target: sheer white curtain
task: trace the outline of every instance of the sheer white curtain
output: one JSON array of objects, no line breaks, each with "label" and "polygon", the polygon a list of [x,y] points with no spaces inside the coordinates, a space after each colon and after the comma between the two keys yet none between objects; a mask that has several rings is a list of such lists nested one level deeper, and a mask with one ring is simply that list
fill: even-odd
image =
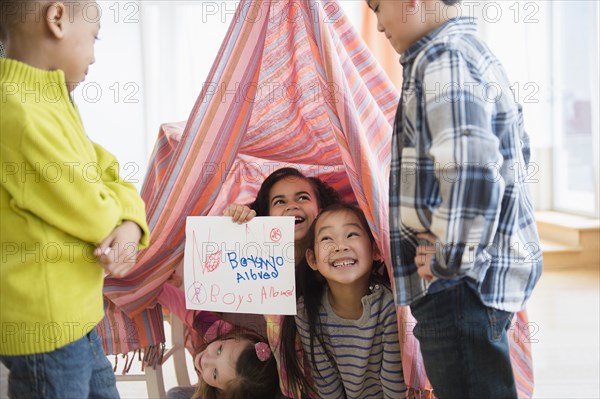
[{"label": "sheer white curtain", "polygon": [[186,120],[200,92],[234,15],[238,1],[223,1],[219,2],[203,0],[199,1],[142,1],[142,16],[141,31],[142,35],[144,72],[146,92],[146,115],[151,134],[156,134],[160,123]]},{"label": "sheer white curtain", "polygon": [[[80,108],[86,129],[90,137],[114,153],[121,163],[123,175],[140,187],[146,172],[148,158],[153,148],[160,123],[186,120],[207,76],[235,12],[238,1],[122,1],[100,1],[96,15],[100,15],[102,26],[96,48],[96,63],[91,66],[87,79],[73,92],[76,102]],[[95,18],[93,10],[89,10],[89,18]]]},{"label": "sheer white curtain", "polygon": [[73,94],[76,103],[79,107],[86,130],[91,139],[99,143],[116,155],[121,164],[123,176],[139,186],[144,177],[147,154],[148,140],[145,134],[147,127],[145,119],[144,102],[145,89],[143,79],[143,71],[141,41],[139,26],[140,11],[138,3],[119,1],[115,2],[101,1],[98,8],[85,7],[85,17],[91,20],[100,18],[101,28],[95,50],[95,64],[90,67],[86,80],[77,87]]},{"label": "sheer white curtain", "polygon": [[475,16],[479,19],[480,35],[503,64],[512,83],[512,90],[516,98],[523,106],[525,126],[531,140],[532,152],[531,162],[527,172],[527,183],[532,195],[535,208],[539,210],[552,208],[552,183],[553,179],[552,166],[553,129],[552,114],[554,98],[552,83],[552,44],[551,37],[552,21],[549,1],[495,1],[487,0],[483,2],[471,2],[470,14]]},{"label": "sheer white curtain", "polygon": [[512,80],[515,94],[524,107],[525,122],[532,141],[532,165],[528,171],[528,182],[538,209],[551,209],[597,217],[599,212],[598,197],[598,72],[599,68],[598,51],[598,3],[585,0],[572,0],[495,2],[488,0],[485,4],[489,4],[482,28],[483,37],[505,65]]}]

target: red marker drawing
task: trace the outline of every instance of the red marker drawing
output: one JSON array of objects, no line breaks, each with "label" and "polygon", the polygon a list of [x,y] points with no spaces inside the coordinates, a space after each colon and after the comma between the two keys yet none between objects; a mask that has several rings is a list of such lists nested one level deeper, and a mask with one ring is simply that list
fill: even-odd
[{"label": "red marker drawing", "polygon": [[282,234],[280,229],[278,228],[272,228],[270,234],[270,239],[275,242],[279,242],[281,238]]}]

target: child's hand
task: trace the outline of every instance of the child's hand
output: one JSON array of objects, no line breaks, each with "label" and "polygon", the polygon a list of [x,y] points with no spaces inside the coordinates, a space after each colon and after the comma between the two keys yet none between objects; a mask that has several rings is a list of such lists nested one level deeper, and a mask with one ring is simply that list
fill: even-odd
[{"label": "child's hand", "polygon": [[231,216],[233,222],[240,224],[246,223],[253,219],[256,215],[256,212],[247,206],[238,204],[231,204],[224,210],[224,216]]},{"label": "child's hand", "polygon": [[100,244],[93,253],[98,257],[101,264],[107,273],[111,274],[116,277],[124,277],[134,265],[137,259],[138,247],[139,242],[142,236],[142,231],[136,223],[127,220],[115,228]]},{"label": "child's hand", "polygon": [[427,281],[431,281],[433,278],[431,271],[431,264],[433,256],[435,253],[435,245],[437,238],[433,234],[429,233],[421,233],[416,236],[421,240],[427,241],[429,245],[418,245],[415,259],[415,263],[417,267],[417,271],[420,277]]}]

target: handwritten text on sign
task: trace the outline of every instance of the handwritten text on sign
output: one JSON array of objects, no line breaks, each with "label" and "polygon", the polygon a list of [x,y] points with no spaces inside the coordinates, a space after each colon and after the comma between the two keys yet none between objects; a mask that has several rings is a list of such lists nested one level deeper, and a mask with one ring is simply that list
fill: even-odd
[{"label": "handwritten text on sign", "polygon": [[193,309],[235,313],[278,314],[296,314],[296,294],[294,266],[294,217],[256,217],[248,223],[241,225],[232,222],[230,217],[202,216],[204,217],[188,217],[186,224],[186,240],[184,260],[184,274],[187,309]]}]

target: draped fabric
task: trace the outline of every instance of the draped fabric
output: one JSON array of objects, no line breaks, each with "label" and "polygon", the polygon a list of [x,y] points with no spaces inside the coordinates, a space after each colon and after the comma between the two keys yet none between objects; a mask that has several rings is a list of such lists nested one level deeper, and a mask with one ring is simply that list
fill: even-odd
[{"label": "draped fabric", "polygon": [[[292,1],[242,0],[207,79],[186,124],[166,124],[161,127],[142,192],[146,205],[152,240],[150,247],[141,253],[134,271],[124,279],[107,278],[104,291],[107,315],[99,327],[107,353],[117,354],[142,349],[150,363],[160,361],[160,346],[164,339],[161,309],[155,303],[160,287],[183,260],[185,220],[188,215],[222,215],[225,207],[232,202],[249,203],[266,177],[275,170],[285,166],[295,166],[307,175],[319,177],[341,192],[344,198],[355,201],[364,211],[388,266],[390,262],[388,219],[388,182],[392,125],[399,95],[348,20],[335,0],[296,0]],[[409,332],[401,335],[406,383],[419,390],[428,388],[416,338]],[[401,331],[415,323],[406,308],[399,308]],[[524,380],[531,381],[530,356],[524,356],[525,364]]]}]

